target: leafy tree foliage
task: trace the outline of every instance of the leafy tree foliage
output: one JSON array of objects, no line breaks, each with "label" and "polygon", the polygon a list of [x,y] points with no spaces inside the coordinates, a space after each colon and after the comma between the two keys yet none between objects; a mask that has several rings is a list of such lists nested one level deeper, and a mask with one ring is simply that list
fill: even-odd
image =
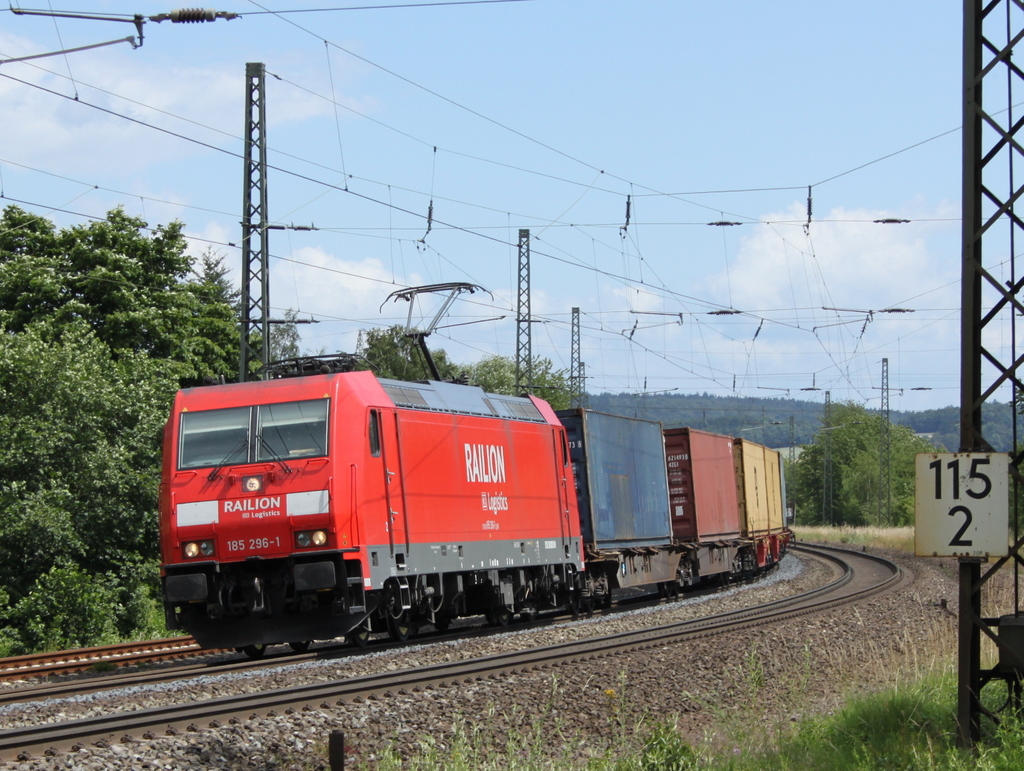
[{"label": "leafy tree foliage", "polygon": [[270,325],[270,346],[269,361],[275,361],[294,358],[300,356],[300,336],[296,322],[297,312],[292,309],[287,309],[283,315],[285,323]]},{"label": "leafy tree foliage", "polygon": [[[797,522],[802,524],[871,525],[886,526],[912,524],[914,515],[914,458],[917,453],[935,451],[934,445],[914,435],[911,429],[897,425],[890,425],[890,517],[885,521],[885,506],[880,511],[882,418],[851,402],[833,405],[828,424],[821,427],[814,443],[806,446],[797,461],[787,467],[788,496],[796,504]],[[832,511],[830,520],[825,500],[826,456],[831,453]]]},{"label": "leafy tree foliage", "polygon": [[[404,334],[404,326],[395,325],[388,328],[366,330],[360,331],[357,346],[357,353],[365,359],[368,366],[378,377],[410,381],[432,379],[429,367],[417,342]],[[461,374],[459,368],[450,362],[444,350],[430,348],[431,356],[443,381],[456,378]]]},{"label": "leafy tree foliage", "polygon": [[[35,627],[25,626],[33,593],[53,590],[37,583],[58,568],[88,575],[124,575],[125,581],[106,582],[115,594],[120,586],[133,586],[133,593],[148,591],[138,577],[143,565],[157,559],[156,495],[158,486],[161,430],[178,383],[158,361],[134,352],[116,359],[83,319],[66,325],[43,321],[29,324],[19,335],[0,328],[0,434],[6,438],[0,446],[0,584],[7,596],[8,616],[0,608],[0,626],[8,625],[15,632],[36,629],[20,641],[28,650],[49,636],[42,631],[52,619],[41,618]],[[130,615],[142,618],[130,595],[108,605],[105,611],[116,628],[122,617],[131,628]]]},{"label": "leafy tree foliage", "polygon": [[[509,357],[497,356],[490,356],[467,368],[471,383],[481,387],[488,392],[511,395],[518,395],[515,386],[515,361]],[[556,370],[549,358],[535,358],[532,367],[533,394],[549,402],[553,409],[565,409],[571,406],[568,376],[566,370]]]},{"label": "leafy tree foliage", "polygon": [[104,220],[59,230],[49,221],[11,205],[0,219],[0,318],[9,332],[21,332],[34,322],[46,319],[58,326],[83,321],[118,358],[136,353],[175,363],[182,383],[199,384],[205,376],[230,375],[236,369],[238,356],[237,326],[234,309],[225,299],[215,271],[202,275],[192,275],[192,260],[186,253],[181,223],[158,227],[148,237],[144,232],[146,223],[116,208]]},{"label": "leafy tree foliage", "polygon": [[31,592],[9,611],[14,626],[20,630],[20,644],[27,650],[57,650],[118,642],[119,636],[115,614],[111,611],[116,608],[118,598],[114,576],[93,573],[73,564],[59,564],[52,567],[36,581]]},{"label": "leafy tree foliage", "polygon": [[0,437],[0,611],[0,653],[91,644],[153,632],[163,626],[156,606],[158,530],[156,510],[162,430],[174,392],[209,375],[233,377],[239,360],[234,300],[220,257],[207,255],[196,272],[177,223],[146,233],[145,223],[116,209],[103,221],[60,230],[42,218],[8,206],[0,220]]}]

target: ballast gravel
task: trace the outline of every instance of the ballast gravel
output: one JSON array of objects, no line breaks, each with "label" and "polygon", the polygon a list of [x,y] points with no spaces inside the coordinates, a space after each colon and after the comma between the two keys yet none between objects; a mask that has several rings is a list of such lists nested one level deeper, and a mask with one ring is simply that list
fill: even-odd
[{"label": "ballast gravel", "polygon": [[[728,736],[772,732],[806,716],[836,708],[851,691],[886,687],[894,666],[879,666],[879,661],[911,664],[927,652],[956,645],[957,566],[952,561],[922,560],[894,552],[882,555],[899,563],[909,579],[900,589],[845,607],[766,625],[758,631],[711,635],[699,640],[508,677],[283,715],[172,736],[142,739],[22,761],[3,759],[0,769],[98,771],[102,769],[246,770],[259,771],[330,769],[326,745],[332,732],[344,732],[346,768],[371,768],[385,751],[406,757],[428,745],[443,755],[459,737],[471,736],[474,748],[501,758],[511,737],[544,757],[581,760],[602,754],[617,737],[671,720],[688,742],[719,744]],[[0,729],[278,688],[531,648],[673,622],[748,607],[806,591],[830,580],[830,569],[791,552],[771,575],[755,583],[637,611],[565,622],[541,629],[510,631],[481,639],[408,645],[399,652],[372,652],[342,659],[297,663],[248,673],[195,678],[168,685],[119,689],[67,699],[15,705],[0,709]]]}]

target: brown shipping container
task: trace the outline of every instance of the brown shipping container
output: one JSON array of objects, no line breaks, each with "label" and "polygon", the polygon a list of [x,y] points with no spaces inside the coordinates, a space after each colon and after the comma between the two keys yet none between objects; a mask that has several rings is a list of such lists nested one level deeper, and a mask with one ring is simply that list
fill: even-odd
[{"label": "brown shipping container", "polygon": [[676,540],[701,541],[737,538],[741,532],[741,521],[737,495],[736,472],[734,457],[734,440],[730,437],[713,434],[689,428],[677,428],[664,431],[673,535]]}]

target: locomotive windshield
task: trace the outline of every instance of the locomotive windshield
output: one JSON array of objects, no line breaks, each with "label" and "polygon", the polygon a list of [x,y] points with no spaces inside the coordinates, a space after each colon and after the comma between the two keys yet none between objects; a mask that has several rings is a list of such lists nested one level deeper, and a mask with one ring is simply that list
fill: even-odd
[{"label": "locomotive windshield", "polygon": [[178,468],[187,469],[324,456],[327,452],[327,427],[328,399],[315,400],[202,411],[185,412],[181,414]]},{"label": "locomotive windshield", "polygon": [[296,402],[266,405],[257,408],[260,441],[256,445],[256,462],[320,456],[327,454],[327,399],[314,401]]}]

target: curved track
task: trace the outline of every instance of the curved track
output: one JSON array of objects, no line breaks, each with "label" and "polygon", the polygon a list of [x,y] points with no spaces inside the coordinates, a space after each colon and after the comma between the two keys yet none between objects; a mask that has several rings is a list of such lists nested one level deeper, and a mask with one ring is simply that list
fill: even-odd
[{"label": "curved track", "polygon": [[[761,606],[630,632],[452,663],[247,694],[28,727],[0,731],[0,758],[26,760],[40,753],[48,754],[91,744],[99,746],[140,736],[147,738],[215,727],[257,715],[271,715],[294,710],[324,708],[356,698],[430,689],[486,678],[499,678],[512,673],[589,660],[633,650],[676,644],[695,637],[732,631],[754,624],[762,625],[860,600],[898,585],[904,579],[898,566],[872,555],[824,547],[793,546],[828,560],[836,566],[836,579],[818,589]],[[251,662],[234,662],[240,666],[251,666]],[[116,684],[104,679],[105,688]]]}]

